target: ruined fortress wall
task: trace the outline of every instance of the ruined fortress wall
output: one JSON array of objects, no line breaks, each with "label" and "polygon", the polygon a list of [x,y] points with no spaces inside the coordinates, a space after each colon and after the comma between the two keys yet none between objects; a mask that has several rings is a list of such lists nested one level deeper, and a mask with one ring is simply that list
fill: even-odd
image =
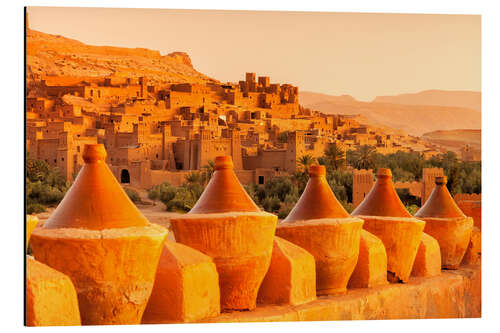
[{"label": "ruined fortress wall", "polygon": [[423,185],[422,188],[421,207],[425,203],[434,188],[435,184],[435,178],[439,176],[443,176],[444,172],[442,168],[424,168],[423,171],[422,177],[422,181]]},{"label": "ruined fortress wall", "polygon": [[143,145],[136,147],[123,147],[115,149],[112,156],[118,158],[125,159],[129,162],[138,161],[143,161],[160,159],[162,154],[162,146],[161,141],[158,141],[153,144]]},{"label": "ruined fortress wall", "polygon": [[151,182],[150,186],[157,185],[166,182],[174,186],[181,186],[185,181],[185,177],[192,171],[175,171],[175,172],[163,170],[151,170],[150,172]]},{"label": "ruined fortress wall", "polygon": [[128,85],[130,86],[116,87],[94,86],[84,86],[84,93],[81,97],[96,99],[103,99],[112,97],[114,98],[118,97],[120,99],[143,97],[140,85]]},{"label": "ruined fortress wall", "polygon": [[230,138],[217,138],[215,139],[179,140],[173,144],[173,149],[177,166],[178,169],[187,170],[198,170],[210,161],[214,161],[217,156],[228,155],[232,156],[235,161],[235,168],[240,167],[243,163],[241,160],[241,149],[237,150],[238,142],[233,145],[233,140]]},{"label": "ruined fortress wall", "polygon": [[411,182],[395,182],[393,186],[397,189],[408,189],[410,195],[421,198],[422,194],[422,183],[415,181]]},{"label": "ruined fortress wall", "polygon": [[57,150],[59,143],[59,138],[51,138],[49,139],[44,139],[38,140],[38,145],[36,150],[36,154],[35,158],[43,160],[53,167],[56,167],[57,159]]},{"label": "ruined fortress wall", "polygon": [[480,229],[481,229],[482,225],[482,209],[481,194],[457,194],[453,197],[459,207],[465,215],[472,217],[474,221],[474,225]]},{"label": "ruined fortress wall", "polygon": [[373,170],[367,170],[363,169],[361,170],[353,169],[353,204],[355,208],[362,202],[373,186],[374,182]]},{"label": "ruined fortress wall", "polygon": [[289,118],[292,115],[297,114],[299,110],[299,107],[297,103],[293,103],[295,104],[276,104],[272,106],[273,114],[273,118],[285,119]]},{"label": "ruined fortress wall", "polygon": [[270,168],[274,169],[277,168],[280,170],[286,170],[287,165],[286,162],[287,152],[284,150],[276,150],[270,151],[262,150],[255,156],[243,156],[243,169],[248,170],[254,170],[260,168]]},{"label": "ruined fortress wall", "polygon": [[217,138],[219,139],[201,140],[200,144],[199,153],[198,166],[193,169],[198,169],[207,164],[209,160],[214,161],[217,156],[230,155],[232,156],[232,148],[231,144],[232,140],[228,138]]},{"label": "ruined fortress wall", "polygon": [[238,179],[243,185],[247,185],[252,183],[256,183],[255,176],[255,171],[253,170],[235,170],[235,173]]},{"label": "ruined fortress wall", "polygon": [[[127,170],[130,175],[130,184],[138,188],[145,189],[149,189],[153,186],[161,184],[165,182],[175,186],[181,186],[185,181],[186,176],[190,174],[193,171],[185,170],[178,171],[158,170],[145,169],[142,175],[139,167],[129,166],[112,166],[111,168],[116,179],[120,182],[122,170]],[[255,183],[255,172],[252,170],[236,170],[235,172],[240,182],[244,185]]]},{"label": "ruined fortress wall", "polygon": [[83,86],[45,86],[44,89],[46,95],[52,97],[62,96],[66,94],[71,94],[76,96],[83,97],[85,96],[85,87]]},{"label": "ruined fortress wall", "polygon": [[297,161],[303,156],[307,154],[305,143],[305,133],[302,131],[294,131],[296,132],[289,133],[288,137],[286,153],[285,162],[284,160],[285,166],[285,171],[292,173],[297,170]]},{"label": "ruined fortress wall", "polygon": [[244,107],[251,108],[255,108],[260,107],[261,96],[260,98],[261,93],[257,92],[250,92],[248,93],[243,95],[243,97],[239,99],[238,104],[234,104]]},{"label": "ruined fortress wall", "polygon": [[212,99],[210,95],[205,94],[191,93],[187,92],[171,91],[169,96],[166,101],[167,108],[175,110],[179,110],[182,107],[202,108],[205,104],[209,105],[211,103]]},{"label": "ruined fortress wall", "polygon": [[471,194],[463,193],[459,193],[454,196],[454,200],[457,201],[481,201],[481,199],[482,195],[480,194],[473,193]]},{"label": "ruined fortress wall", "polygon": [[[325,149],[327,148],[328,144],[325,140],[313,139],[312,142],[306,145],[306,149],[303,154],[307,154],[310,155],[315,158],[320,158],[318,157],[324,156]],[[306,135],[305,140],[307,144],[308,140]]]},{"label": "ruined fortress wall", "polygon": [[310,129],[312,122],[310,119],[277,119],[273,118],[268,120],[267,119],[268,125],[268,127],[273,128],[275,125],[278,129],[279,127],[280,132],[285,131],[307,130]]}]

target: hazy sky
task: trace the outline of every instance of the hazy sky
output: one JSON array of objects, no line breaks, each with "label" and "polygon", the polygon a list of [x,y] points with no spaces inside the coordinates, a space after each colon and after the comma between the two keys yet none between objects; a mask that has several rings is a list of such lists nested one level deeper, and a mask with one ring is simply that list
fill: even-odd
[{"label": "hazy sky", "polygon": [[360,100],[372,100],[375,96],[414,92],[428,89],[481,90],[481,18],[477,15],[382,14],[348,13],[228,11],[97,8],[28,7],[30,29],[77,39],[87,44],[132,47],[140,47],[159,50],[163,55],[177,50],[187,52],[197,70],[218,80],[236,82],[244,78],[244,72],[254,72],[271,77],[271,83],[290,83],[304,90],[336,95],[349,94]]}]

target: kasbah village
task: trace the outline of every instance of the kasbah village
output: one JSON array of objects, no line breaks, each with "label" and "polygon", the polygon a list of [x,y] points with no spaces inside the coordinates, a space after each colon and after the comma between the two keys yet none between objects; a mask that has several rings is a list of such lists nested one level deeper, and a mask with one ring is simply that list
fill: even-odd
[{"label": "kasbah village", "polygon": [[[195,71],[188,55],[179,51],[163,56],[157,51],[93,46],[29,29],[27,24],[26,102],[27,206],[36,198],[26,219],[26,326],[184,323],[189,322],[213,322],[298,321],[481,317],[481,193],[464,193],[449,187],[456,174],[446,174],[447,167],[425,165],[413,179],[397,180],[395,168],[348,164],[348,154],[387,156],[400,152],[419,156],[421,161],[438,160],[449,152],[445,146],[406,133],[368,124],[350,114],[326,113],[300,106],[299,87],[286,83],[273,83],[272,78],[251,72],[241,73],[239,81],[223,83]],[[455,164],[480,163],[480,150],[464,145],[457,148]],[[332,183],[338,174],[348,177],[351,189],[346,196],[345,183]],[[44,185],[50,187],[50,193],[40,194]]]}]

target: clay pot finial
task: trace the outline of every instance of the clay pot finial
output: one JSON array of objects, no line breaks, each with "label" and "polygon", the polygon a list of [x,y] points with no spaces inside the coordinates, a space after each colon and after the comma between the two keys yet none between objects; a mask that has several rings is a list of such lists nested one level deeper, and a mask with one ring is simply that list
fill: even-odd
[{"label": "clay pot finial", "polygon": [[308,173],[310,177],[326,177],[326,169],[324,165],[311,165],[309,168]]},{"label": "clay pot finial", "polygon": [[390,169],[386,168],[379,168],[376,175],[378,177],[376,178],[387,179],[392,179],[392,172]]},{"label": "clay pot finial", "polygon": [[326,179],[326,168],[322,165],[314,165],[309,168],[309,174],[310,178],[303,193],[295,206],[283,222],[289,222],[303,220],[308,220],[326,218],[345,218],[350,216],[339,202],[332,191]]},{"label": "clay pot finial", "polygon": [[384,168],[379,168],[376,175],[377,179],[374,185],[366,197],[356,209],[352,213],[352,215],[400,217],[411,217],[411,214],[406,209],[399,197],[394,187],[392,180],[392,173],[390,169]]},{"label": "clay pot finial", "polygon": [[259,208],[253,201],[242,186],[235,174],[233,168],[233,164],[231,156],[217,156],[215,162],[215,171],[207,186],[199,199],[193,208],[187,214],[221,213],[228,212],[260,212]]},{"label": "clay pot finial", "polygon": [[435,178],[435,184],[438,185],[446,185],[447,183],[447,177],[445,176],[439,176]]},{"label": "clay pot finial", "polygon": [[215,170],[229,169],[233,169],[234,167],[234,165],[232,161],[232,157],[230,156],[217,156],[215,160]]},{"label": "clay pot finial", "polygon": [[57,208],[44,225],[46,229],[63,228],[78,228],[96,230],[142,226],[150,225],[148,221],[144,216],[130,200],[104,161],[106,157],[106,152],[102,144],[87,144],[84,148],[83,156],[85,163],[73,184]]},{"label": "clay pot finial", "polygon": [[105,161],[107,154],[103,144],[85,144],[82,156],[85,163],[94,163],[100,161]]},{"label": "clay pot finial", "polygon": [[436,185],[425,203],[417,212],[415,216],[420,218],[427,217],[450,218],[461,217],[465,217],[465,215],[460,209],[453,199],[446,186],[447,180],[446,175],[441,177],[436,177],[435,180]]}]

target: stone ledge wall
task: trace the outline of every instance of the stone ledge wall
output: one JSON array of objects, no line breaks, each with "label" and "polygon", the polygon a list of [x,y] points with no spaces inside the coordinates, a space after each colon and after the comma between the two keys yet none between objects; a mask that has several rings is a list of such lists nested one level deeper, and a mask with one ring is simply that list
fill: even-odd
[{"label": "stone ledge wall", "polygon": [[408,284],[392,284],[385,286],[367,289],[349,289],[346,295],[338,296],[323,296],[312,302],[297,306],[259,306],[253,311],[224,313],[220,316],[204,320],[202,322],[258,322],[281,321],[322,321],[345,320],[398,319],[462,318],[481,318],[481,265],[473,265],[463,266],[454,271],[444,270],[441,275],[429,278],[411,278]]}]

